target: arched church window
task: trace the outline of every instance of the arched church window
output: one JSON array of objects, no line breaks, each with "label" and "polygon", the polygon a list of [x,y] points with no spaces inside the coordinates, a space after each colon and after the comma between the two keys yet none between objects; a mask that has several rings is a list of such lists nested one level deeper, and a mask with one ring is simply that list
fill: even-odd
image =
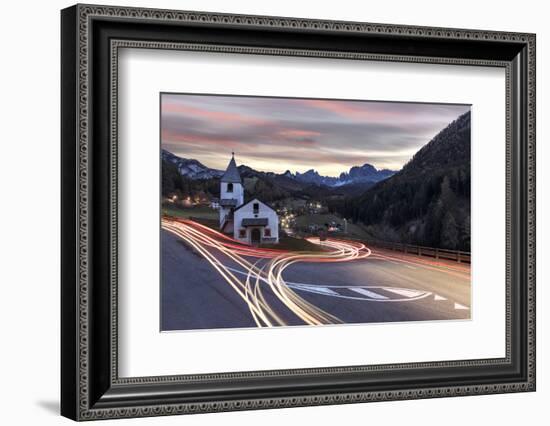
[{"label": "arched church window", "polygon": [[228,183],[227,186],[227,192],[233,192],[233,183]]}]

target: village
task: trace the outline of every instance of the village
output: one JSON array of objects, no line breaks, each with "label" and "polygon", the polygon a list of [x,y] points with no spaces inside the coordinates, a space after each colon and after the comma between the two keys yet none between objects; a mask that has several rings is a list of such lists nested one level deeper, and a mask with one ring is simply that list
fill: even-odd
[{"label": "village", "polygon": [[220,181],[219,197],[213,197],[206,193],[190,195],[174,195],[163,199],[162,207],[163,215],[191,219],[224,233],[243,243],[261,246],[276,245],[281,248],[304,249],[318,250],[319,248],[308,243],[305,238],[318,235],[321,239],[336,235],[354,238],[365,238],[366,233],[360,226],[350,223],[345,219],[329,212],[328,207],[320,200],[291,198],[269,203],[257,198],[246,198],[245,189],[233,154]]}]

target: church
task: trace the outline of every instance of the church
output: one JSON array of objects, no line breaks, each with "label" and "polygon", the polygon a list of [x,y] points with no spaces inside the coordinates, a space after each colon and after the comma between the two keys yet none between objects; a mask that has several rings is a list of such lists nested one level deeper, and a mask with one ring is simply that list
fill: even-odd
[{"label": "church", "polygon": [[269,206],[256,198],[244,203],[244,187],[234,157],[234,152],[226,170],[221,179],[220,186],[219,215],[220,230],[225,233],[232,234],[234,239],[245,243],[252,244],[268,243],[270,244],[279,242],[279,221],[277,213]]}]

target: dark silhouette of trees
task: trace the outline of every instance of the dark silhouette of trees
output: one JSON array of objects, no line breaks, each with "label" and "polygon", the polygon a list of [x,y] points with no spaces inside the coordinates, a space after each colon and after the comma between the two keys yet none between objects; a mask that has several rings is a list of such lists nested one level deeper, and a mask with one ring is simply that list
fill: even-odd
[{"label": "dark silhouette of trees", "polygon": [[444,129],[413,156],[400,172],[367,190],[359,197],[347,197],[330,201],[328,205],[330,211],[366,225],[376,238],[449,249],[470,251],[470,114],[468,111]]},{"label": "dark silhouette of trees", "polygon": [[219,179],[216,178],[203,180],[193,180],[183,176],[179,172],[177,168],[173,163],[163,160],[161,168],[161,188],[162,195],[167,197],[174,195],[192,196],[204,194],[214,197],[219,197]]}]

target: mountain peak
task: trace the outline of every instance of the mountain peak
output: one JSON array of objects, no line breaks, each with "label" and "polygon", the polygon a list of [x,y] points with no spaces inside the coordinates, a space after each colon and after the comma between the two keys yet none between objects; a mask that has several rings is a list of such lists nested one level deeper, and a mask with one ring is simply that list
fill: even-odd
[{"label": "mountain peak", "polygon": [[306,171],[303,175],[318,176],[319,176],[319,174],[316,170],[312,169],[310,169]]},{"label": "mountain peak", "polygon": [[175,165],[181,175],[196,180],[219,178],[225,173],[223,171],[209,168],[205,166],[197,160],[183,158],[176,155],[169,151],[162,149],[161,154],[162,160],[171,163]]},{"label": "mountain peak", "polygon": [[451,167],[456,164],[464,164],[470,160],[470,112],[468,111],[460,116],[443,129],[415,154],[403,168],[400,174],[422,174],[431,170]]},{"label": "mountain peak", "polygon": [[[290,170],[286,170],[283,174],[279,175],[270,172],[262,173],[242,164],[235,168],[234,160],[231,160],[229,167],[233,169],[243,177],[252,177],[260,174],[273,177],[282,176],[289,178],[301,183],[310,184],[321,186],[336,187],[349,184],[362,183],[375,183],[387,178],[396,172],[389,170],[382,170],[378,171],[375,167],[367,163],[361,166],[355,166],[350,168],[349,172],[342,172],[339,177],[325,176],[319,174],[319,172],[312,168],[303,173],[297,172],[294,175]],[[224,171],[208,168],[198,161],[194,159],[188,159],[180,157],[162,148],[162,160],[175,164],[178,170],[181,175],[195,180],[218,178],[224,177]]]},{"label": "mountain peak", "polygon": [[359,183],[376,183],[389,177],[396,172],[387,169],[378,171],[373,165],[366,163],[364,165],[351,167],[348,172],[342,172],[338,177],[324,176],[320,175],[316,170],[310,169],[303,173],[296,172],[296,175],[286,174],[291,172],[285,172],[285,176],[292,177],[301,182],[332,187],[343,186],[343,185]]}]

